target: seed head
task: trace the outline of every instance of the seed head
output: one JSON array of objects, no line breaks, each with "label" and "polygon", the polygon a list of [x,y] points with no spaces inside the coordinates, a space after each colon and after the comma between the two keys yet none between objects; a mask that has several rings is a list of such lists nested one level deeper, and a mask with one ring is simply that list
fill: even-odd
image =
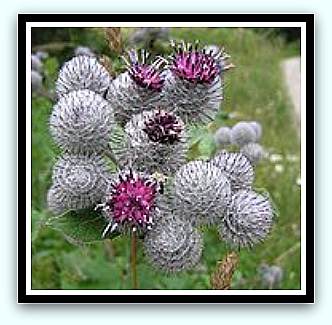
[{"label": "seed head", "polygon": [[174,191],[173,208],[176,215],[185,220],[191,222],[194,226],[214,224],[223,213],[229,202],[231,195],[231,189],[229,180],[222,171],[208,162],[198,161],[192,161],[181,167],[175,175],[174,182]]},{"label": "seed head", "polygon": [[101,156],[94,154],[88,156],[82,154],[76,155],[64,154],[56,163],[54,166],[52,179],[53,181],[53,185],[49,194],[50,198],[49,197],[50,208],[58,206],[63,207],[63,209],[74,209],[74,210],[92,207],[96,205],[104,197],[109,179],[107,169]]},{"label": "seed head", "polygon": [[99,152],[106,148],[110,139],[110,135],[114,122],[113,110],[107,101],[97,94],[89,90],[78,90],[62,96],[58,102],[54,107],[50,119],[50,131],[55,141],[62,149],[70,152],[79,153]]},{"label": "seed head", "polygon": [[235,191],[241,189],[251,188],[255,176],[254,174],[254,170],[248,158],[242,153],[230,153],[224,150],[223,150],[212,159],[211,163],[227,176],[230,181],[232,190]]},{"label": "seed head", "polygon": [[56,92],[59,98],[60,97],[71,92],[72,91],[77,90],[88,89],[99,94],[104,94],[110,84],[110,76],[106,69],[98,62],[96,58],[87,56],[77,56],[72,59],[64,64],[59,73],[58,78],[56,82]]},{"label": "seed head", "polygon": [[264,240],[268,234],[272,226],[274,213],[271,203],[268,197],[258,194],[250,190],[241,190],[233,194],[231,201],[224,215],[219,231],[221,238],[229,244],[236,247],[250,247]]},{"label": "seed head", "polygon": [[192,268],[198,263],[201,256],[203,243],[202,244],[202,239],[198,231],[192,227],[190,223],[178,219],[171,216],[163,216],[153,229],[147,233],[144,239],[144,247],[146,255],[155,267],[165,272],[170,273],[178,272]]}]

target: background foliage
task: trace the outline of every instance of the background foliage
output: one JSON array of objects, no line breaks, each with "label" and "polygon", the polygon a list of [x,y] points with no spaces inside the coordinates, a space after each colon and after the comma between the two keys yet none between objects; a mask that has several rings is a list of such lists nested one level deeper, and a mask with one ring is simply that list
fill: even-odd
[{"label": "background foliage", "polygon": [[[214,132],[220,125],[232,125],[241,120],[258,120],[263,126],[262,144],[272,154],[271,159],[262,162],[256,169],[256,188],[264,187],[269,192],[279,210],[279,216],[271,234],[264,243],[251,250],[240,250],[240,262],[233,278],[232,289],[258,289],[262,287],[257,269],[263,263],[280,265],[284,271],[284,277],[279,288],[286,289],[300,289],[300,188],[297,183],[300,172],[300,146],[293,121],[292,108],[282,81],[280,61],[288,56],[299,55],[299,44],[296,40],[291,42],[280,36],[277,30],[270,29],[265,31],[243,28],[175,28],[170,31],[173,39],[192,41],[199,39],[204,44],[223,45],[231,56],[236,68],[226,74],[225,81],[225,97],[220,114],[212,124],[205,128],[192,129],[192,143],[191,158],[206,158],[217,150],[213,137]],[[45,200],[53,165],[59,152],[49,135],[48,128],[48,120],[53,104],[49,98],[33,95],[32,102],[32,288],[37,289],[130,289],[129,258],[129,238],[121,237],[111,240],[94,242],[92,234],[90,245],[80,242],[70,233],[63,236],[58,227],[48,223],[50,215],[46,208]],[[111,57],[114,71],[121,71],[121,65],[116,54],[109,50],[103,34],[99,29],[84,28],[84,29],[72,28],[54,30],[33,30],[33,48],[47,50],[51,56],[44,62],[45,87],[52,90],[60,65],[73,56],[73,51],[76,46],[88,46],[99,54],[105,54]],[[149,266],[139,250],[138,263],[139,286],[143,289],[210,289],[210,275],[213,271],[217,261],[222,259],[228,249],[218,238],[216,231],[208,229],[205,233],[205,246],[202,261],[195,270],[173,276],[167,276],[157,272]],[[157,42],[154,47],[156,52],[168,52],[167,43]],[[75,219],[66,229],[80,230]],[[125,29],[123,34],[127,36],[132,31]]]}]

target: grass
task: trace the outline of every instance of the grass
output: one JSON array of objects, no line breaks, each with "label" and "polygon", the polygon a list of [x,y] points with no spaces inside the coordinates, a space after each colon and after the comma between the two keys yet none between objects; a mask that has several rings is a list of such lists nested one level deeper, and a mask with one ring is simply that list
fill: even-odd
[{"label": "grass", "polygon": [[[258,120],[263,126],[262,144],[272,153],[280,154],[283,158],[277,163],[266,160],[256,168],[255,188],[263,188],[269,192],[278,210],[278,218],[271,234],[264,243],[251,250],[241,250],[239,266],[233,278],[233,289],[257,289],[261,288],[257,270],[261,263],[282,265],[285,274],[280,289],[300,289],[300,190],[296,182],[300,172],[300,147],[293,121],[292,110],[283,85],[280,64],[283,58],[297,53],[296,46],[286,44],[280,39],[267,38],[251,29],[239,28],[179,28],[171,30],[172,38],[192,41],[199,39],[202,43],[223,45],[232,58],[236,68],[226,74],[225,81],[224,102],[222,106],[223,112],[231,113],[227,119],[220,113],[213,125],[211,131],[222,125],[233,125],[239,120]],[[32,107],[32,210],[33,257],[32,262],[32,288],[39,289],[130,289],[129,259],[130,247],[128,238],[118,238],[112,241],[108,240],[89,245],[76,246],[66,241],[61,234],[49,228],[41,226],[48,215],[45,203],[45,198],[50,182],[51,171],[58,152],[49,135],[47,123],[52,107],[51,101],[42,97],[33,96]],[[204,232],[205,247],[201,263],[195,270],[174,276],[163,275],[150,267],[139,249],[138,262],[139,287],[143,289],[208,289],[210,275],[213,271],[217,261],[222,259],[229,248],[218,239],[217,233],[214,229]],[[63,59],[63,55],[59,54],[57,58],[53,57],[47,61],[48,86],[53,87],[52,82],[56,77],[56,72]],[[101,46],[100,33],[95,38],[85,35],[83,39],[89,41],[89,45],[97,49]],[[276,164],[282,165],[282,173],[275,168]],[[74,41],[80,44],[80,39],[76,34]],[[292,155],[293,159],[286,159],[287,155]]]}]

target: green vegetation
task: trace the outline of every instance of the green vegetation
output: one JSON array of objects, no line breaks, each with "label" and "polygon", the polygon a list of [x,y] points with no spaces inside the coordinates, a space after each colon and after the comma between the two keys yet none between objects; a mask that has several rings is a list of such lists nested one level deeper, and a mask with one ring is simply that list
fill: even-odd
[{"label": "green vegetation", "polygon": [[[199,39],[204,44],[222,45],[232,57],[231,61],[237,66],[225,75],[224,101],[221,112],[214,123],[210,125],[207,133],[200,130],[193,130],[193,145],[192,156],[206,157],[216,150],[212,136],[215,129],[222,125],[233,125],[239,120],[257,120],[263,125],[262,145],[272,153],[280,154],[283,159],[277,162],[263,161],[256,169],[256,186],[268,190],[278,210],[278,218],[271,234],[264,243],[251,250],[241,250],[239,266],[233,278],[233,289],[257,289],[261,288],[257,270],[261,263],[276,264],[281,265],[284,270],[284,278],[281,284],[282,289],[300,289],[300,188],[296,183],[300,173],[300,145],[293,122],[292,109],[282,82],[280,63],[283,58],[297,53],[297,46],[285,43],[282,39],[269,37],[252,29],[238,28],[174,28],[171,32],[172,38],[192,41]],[[48,130],[48,119],[53,105],[49,99],[33,95],[32,106],[32,236],[33,243],[32,272],[32,288],[37,289],[130,289],[129,259],[130,245],[128,238],[124,237],[94,243],[87,245],[68,242],[61,233],[47,226],[46,221],[49,217],[46,207],[45,198],[50,182],[51,171],[58,152],[50,137]],[[229,248],[219,240],[216,230],[207,230],[205,234],[205,247],[201,263],[195,270],[173,276],[167,276],[157,272],[147,263],[139,248],[138,263],[139,287],[143,289],[209,289],[210,275],[213,271],[217,261],[222,259]],[[71,29],[70,34],[72,44],[89,46],[101,53],[105,53],[105,45],[96,29],[77,33]],[[51,87],[56,77],[58,68],[64,60],[69,58],[68,48],[66,52],[51,53],[45,63],[46,83],[47,87]],[[113,66],[119,66],[118,61]]]}]

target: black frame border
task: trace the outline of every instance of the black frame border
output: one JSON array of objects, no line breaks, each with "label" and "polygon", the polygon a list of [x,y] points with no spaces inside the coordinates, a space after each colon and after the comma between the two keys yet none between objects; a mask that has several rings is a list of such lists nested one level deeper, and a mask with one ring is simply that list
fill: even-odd
[{"label": "black frame border", "polygon": [[[314,190],[309,191],[309,186],[307,187],[306,202],[306,295],[300,295],[172,295],[44,295],[27,295],[26,290],[26,198],[26,118],[26,99],[26,56],[26,22],[87,22],[108,21],[119,22],[123,21],[140,22],[175,22],[180,21],[197,22],[201,21],[236,22],[306,22],[306,111],[307,115],[306,130],[314,130],[314,118],[310,118],[315,105],[314,98],[314,22],[315,18],[314,14],[189,14],[179,13],[177,14],[18,14],[17,29],[18,53],[18,70],[17,74],[18,82],[18,179],[24,180],[24,189],[20,188],[18,192],[18,203],[19,201],[17,220],[18,225],[17,238],[18,255],[17,268],[17,303],[81,303],[98,304],[102,303],[125,304],[139,303],[158,304],[162,303],[175,304],[181,303],[204,304],[227,303],[314,303],[315,297],[314,279],[315,275],[315,255],[314,251],[315,243],[315,236],[314,219],[315,211],[313,202]],[[307,145],[306,156],[306,184],[314,184],[314,146],[309,149]]]}]

